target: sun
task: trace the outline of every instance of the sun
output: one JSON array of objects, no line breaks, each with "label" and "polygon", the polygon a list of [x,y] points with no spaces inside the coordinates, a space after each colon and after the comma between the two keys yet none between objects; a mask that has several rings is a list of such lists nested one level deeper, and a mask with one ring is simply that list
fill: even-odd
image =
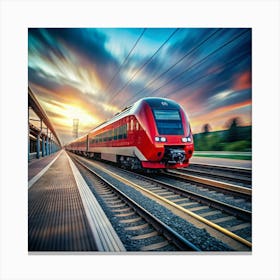
[{"label": "sun", "polygon": [[88,128],[86,129],[93,127],[98,124],[100,120],[94,116],[91,112],[89,112],[81,107],[81,106],[74,104],[64,104],[60,103],[58,107],[58,105],[48,103],[46,106],[48,111],[51,111],[56,113],[56,117],[54,119],[56,124],[60,126],[68,127],[68,128],[72,127],[73,123],[73,119],[79,119],[79,124],[81,128]]}]

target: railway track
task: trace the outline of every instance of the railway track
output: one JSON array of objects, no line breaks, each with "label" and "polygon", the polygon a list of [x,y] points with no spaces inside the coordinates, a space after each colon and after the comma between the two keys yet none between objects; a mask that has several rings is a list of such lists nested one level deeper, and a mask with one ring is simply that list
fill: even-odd
[{"label": "railway track", "polygon": [[198,221],[219,232],[231,239],[235,240],[238,244],[235,249],[238,250],[251,250],[251,211],[225,203],[203,195],[192,192],[183,188],[177,187],[171,184],[165,183],[152,178],[137,174],[111,166],[105,165],[102,162],[97,164],[84,159],[82,159],[83,163],[86,160],[88,165],[93,165],[100,170],[107,173],[111,177],[144,193],[159,202],[168,205]]},{"label": "railway track", "polygon": [[169,170],[164,172],[156,174],[155,176],[166,182],[169,182],[176,185],[180,184],[180,181],[187,188],[192,189],[199,192],[204,191],[211,196],[219,194],[218,200],[227,200],[228,198],[232,198],[231,200],[233,204],[238,206],[242,208],[251,209],[252,189],[218,181],[206,178],[199,177],[182,173],[176,170]]},{"label": "railway track", "polygon": [[121,239],[123,243],[128,251],[200,251],[199,248],[149,212],[130,198],[117,187],[98,174],[91,168],[76,157],[72,157],[77,165],[78,168],[89,185],[91,190],[99,199],[111,221],[116,225]]},{"label": "railway track", "polygon": [[248,168],[240,168],[221,166],[217,165],[197,164],[190,164],[189,168],[184,168],[179,170],[180,173],[185,174],[196,176],[200,176],[206,178],[217,180],[227,183],[233,183],[236,185],[245,186],[243,187],[251,188],[252,182],[252,170]]}]

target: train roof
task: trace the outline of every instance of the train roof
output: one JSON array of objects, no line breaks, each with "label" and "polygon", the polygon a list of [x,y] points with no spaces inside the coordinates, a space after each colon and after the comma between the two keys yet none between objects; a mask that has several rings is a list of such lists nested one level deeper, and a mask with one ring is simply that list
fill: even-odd
[{"label": "train roof", "polygon": [[152,97],[147,97],[140,99],[136,102],[130,106],[126,107],[121,111],[115,114],[111,119],[100,124],[94,128],[92,129],[84,135],[73,141],[71,143],[79,140],[83,138],[90,133],[91,133],[108,125],[124,117],[128,116],[132,114],[145,102],[151,107],[153,108],[164,109],[181,109],[180,105],[176,102],[172,100],[166,98]]},{"label": "train roof", "polygon": [[149,97],[147,98],[146,98],[141,99],[145,101],[153,108],[171,109],[179,109],[180,107],[180,105],[174,101],[166,98],[159,98],[153,97]]},{"label": "train roof", "polygon": [[133,104],[127,107],[126,107],[121,111],[116,114],[109,120],[102,123],[93,129],[88,133],[93,132],[97,129],[103,128],[103,127],[116,121],[122,118],[132,114],[145,102],[151,107],[153,108],[166,109],[179,109],[180,105],[174,101],[166,98],[148,97],[146,97],[139,100]]}]

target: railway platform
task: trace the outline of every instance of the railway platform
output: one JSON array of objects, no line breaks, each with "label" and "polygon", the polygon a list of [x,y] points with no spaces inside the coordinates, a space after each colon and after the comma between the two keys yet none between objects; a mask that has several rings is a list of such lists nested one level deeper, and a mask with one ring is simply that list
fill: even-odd
[{"label": "railway platform", "polygon": [[36,178],[39,178],[41,174],[43,174],[48,168],[55,160],[59,154],[60,153],[59,151],[55,153],[48,156],[49,157],[44,157],[39,159],[35,158],[31,160],[28,164],[28,177],[29,185],[32,185],[35,180],[36,182]]},{"label": "railway platform", "polygon": [[240,168],[247,168],[251,169],[252,167],[252,161],[250,160],[239,160],[235,159],[219,158],[209,157],[197,156],[193,156],[190,161],[191,165],[192,163],[197,164],[207,164],[214,165],[231,167]]},{"label": "railway platform", "polygon": [[[110,251],[123,251],[125,250],[101,208],[77,169],[65,151],[61,150],[53,155],[43,159],[35,160],[29,164],[28,205],[28,246],[29,252],[42,251],[109,251],[108,246],[110,247]],[[112,244],[108,244],[109,239]]]}]

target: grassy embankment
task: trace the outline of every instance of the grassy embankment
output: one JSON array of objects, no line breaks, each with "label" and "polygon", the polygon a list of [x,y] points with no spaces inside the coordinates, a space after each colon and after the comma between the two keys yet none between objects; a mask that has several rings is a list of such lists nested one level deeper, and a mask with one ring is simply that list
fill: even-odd
[{"label": "grassy embankment", "polygon": [[[245,127],[237,127],[234,133],[229,130],[220,131],[194,134],[195,152],[194,156],[212,157],[251,160],[252,158],[250,153],[252,150],[251,132],[252,128],[250,125]],[[244,154],[242,153],[247,152]]]}]

